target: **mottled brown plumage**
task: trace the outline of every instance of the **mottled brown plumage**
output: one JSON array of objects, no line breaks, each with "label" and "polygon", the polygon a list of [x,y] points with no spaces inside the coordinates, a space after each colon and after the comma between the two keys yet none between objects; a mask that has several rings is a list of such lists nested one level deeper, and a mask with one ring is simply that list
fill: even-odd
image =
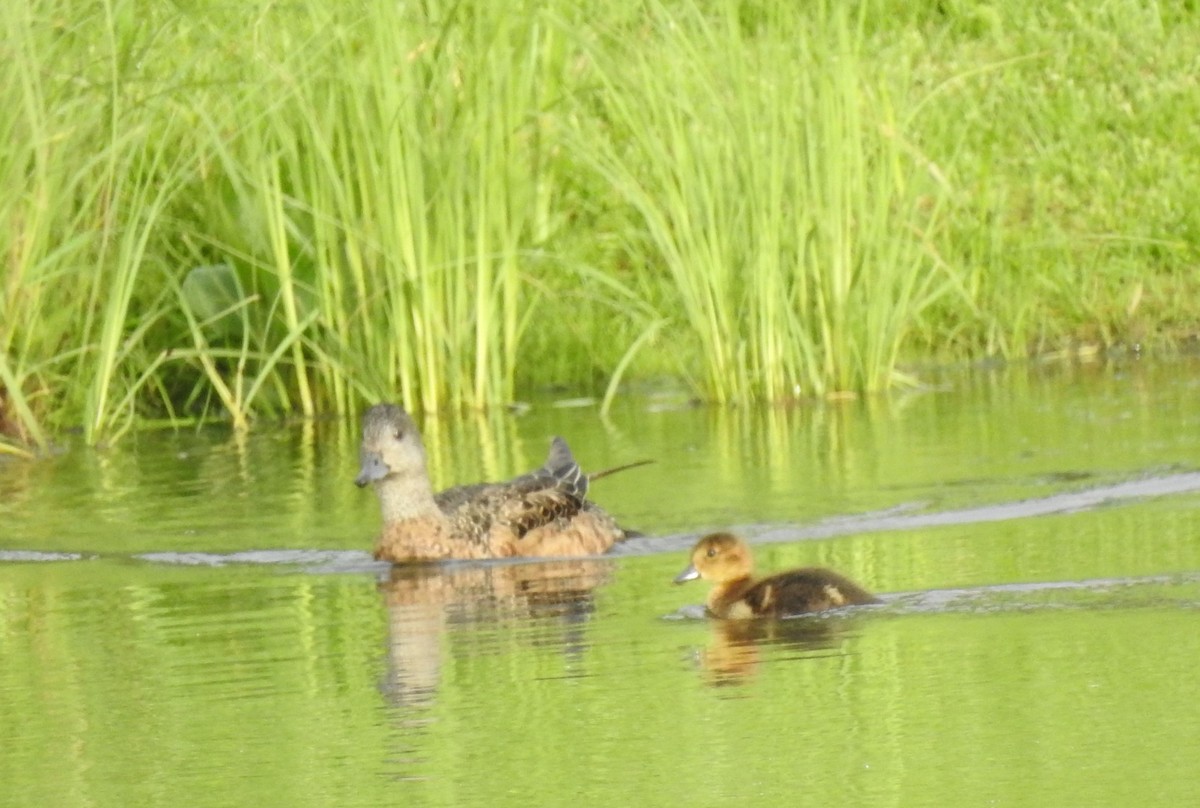
[{"label": "mottled brown plumage", "polygon": [[399,562],[535,556],[539,557],[600,555],[627,535],[607,513],[586,499],[589,483],[562,438],[554,438],[545,466],[507,482],[459,486],[434,494],[428,477],[425,450],[413,419],[397,405],[383,404],[370,407],[364,415],[360,473],[355,482],[361,487],[373,482],[385,522],[374,552],[377,559]]},{"label": "mottled brown plumage", "polygon": [[824,568],[804,568],[781,573],[755,581],[752,576],[753,562],[749,545],[730,533],[716,533],[704,537],[693,548],[689,566],[675,578],[675,584],[700,578],[714,583],[705,604],[712,615],[723,618],[781,617],[824,610],[849,605],[880,603],[879,599],[842,575]]}]

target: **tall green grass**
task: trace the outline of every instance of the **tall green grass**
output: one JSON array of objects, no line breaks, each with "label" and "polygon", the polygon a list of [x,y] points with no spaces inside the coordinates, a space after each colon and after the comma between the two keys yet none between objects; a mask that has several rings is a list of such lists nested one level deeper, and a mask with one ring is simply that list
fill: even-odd
[{"label": "tall green grass", "polygon": [[5,60],[7,147],[0,156],[0,207],[5,265],[0,311],[0,416],[17,442],[0,443],[2,450],[19,451],[21,444],[45,445],[47,438],[44,420],[55,426],[78,425],[90,442],[117,435],[130,425],[134,405],[153,375],[155,359],[142,339],[165,312],[163,285],[145,282],[144,275],[156,260],[155,249],[165,205],[178,181],[178,152],[162,150],[148,135],[162,118],[139,105],[127,82],[132,43],[121,38],[123,21],[107,6],[91,20],[100,49],[86,51],[63,20],[40,17],[32,6],[21,4],[0,11],[13,58]]},{"label": "tall green grass", "polygon": [[605,82],[599,103],[614,132],[594,153],[598,169],[639,215],[627,232],[639,263],[665,266],[686,327],[694,335],[700,388],[719,401],[752,401],[886,387],[897,379],[896,362],[908,330],[933,300],[953,287],[943,266],[929,247],[945,192],[926,168],[929,160],[905,140],[899,126],[891,88],[905,84],[864,63],[862,52],[867,45],[854,12],[847,4],[814,5],[804,15],[784,4],[766,5],[749,21],[738,4],[720,4],[716,15],[685,3],[651,3],[647,29],[637,37],[613,36],[596,50]]},{"label": "tall green grass", "polygon": [[[304,413],[322,407],[349,410],[365,398],[397,398],[409,407],[480,406],[512,400],[521,337],[536,315],[540,290],[529,275],[541,260],[539,251],[564,218],[556,203],[559,181],[542,111],[561,96],[558,74],[566,57],[562,32],[500,6],[433,3],[406,11],[381,3],[349,18],[337,4],[312,4],[301,47],[258,41],[256,58],[268,68],[245,93],[244,113],[256,123],[225,144],[219,135],[228,122],[211,117],[204,124],[217,147],[216,158],[240,216],[219,218],[198,261],[213,252],[237,256],[238,269],[275,301],[280,340],[297,336],[287,356],[294,376],[287,384]],[[247,234],[245,215],[258,217]],[[301,329],[306,313],[316,319]]]},{"label": "tall green grass", "polygon": [[73,426],[91,443],[114,439],[144,418],[227,418],[238,427],[287,413],[348,412],[385,397],[422,410],[493,405],[547,386],[616,392],[625,381],[669,377],[711,400],[744,402],[877,389],[907,381],[905,361],[925,357],[1017,356],[1066,346],[1174,340],[1195,332],[1199,227],[1191,180],[1200,169],[1200,99],[1192,87],[1200,22],[1183,9],[1119,0],[1099,6],[1044,7],[1027,1],[997,7],[869,1],[794,5],[723,0],[457,2],[245,3],[200,9],[117,0],[33,0],[0,9],[2,134],[0,204],[0,452],[31,452]]}]

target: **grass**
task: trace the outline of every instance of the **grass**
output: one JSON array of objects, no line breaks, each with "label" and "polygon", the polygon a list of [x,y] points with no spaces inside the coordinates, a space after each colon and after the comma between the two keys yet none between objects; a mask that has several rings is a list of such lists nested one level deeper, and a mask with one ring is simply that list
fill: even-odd
[{"label": "grass", "polygon": [[[695,336],[701,389],[716,400],[745,402],[886,387],[897,379],[896,362],[908,328],[936,298],[952,288],[944,267],[927,247],[945,194],[924,169],[929,160],[901,140],[888,81],[863,64],[860,22],[838,4],[803,17],[783,5],[755,20],[752,30],[735,16],[732,4],[716,19],[680,4],[653,4],[647,36],[623,45],[619,36],[600,50],[613,62],[600,71],[609,79],[601,93],[604,115],[622,135],[597,150],[596,165],[638,217],[627,230],[639,264],[666,266],[686,330]],[[671,73],[663,64],[688,68]]]},{"label": "grass", "polygon": [[606,403],[628,382],[668,377],[715,401],[743,403],[876,390],[913,381],[905,368],[915,360],[1017,357],[1074,346],[1172,345],[1196,336],[1200,215],[1190,200],[1200,161],[1200,102],[1194,60],[1200,23],[1185,5],[1115,1],[1095,6],[896,2],[784,4],[745,1],[487,2],[238,4],[200,12],[121,0],[36,0],[1,10],[6,148],[0,158],[0,452],[30,454],[73,426],[91,443],[113,440],[144,418],[226,418],[241,428],[264,416],[349,412],[380,398],[427,410],[502,404],[535,389],[604,390]]}]

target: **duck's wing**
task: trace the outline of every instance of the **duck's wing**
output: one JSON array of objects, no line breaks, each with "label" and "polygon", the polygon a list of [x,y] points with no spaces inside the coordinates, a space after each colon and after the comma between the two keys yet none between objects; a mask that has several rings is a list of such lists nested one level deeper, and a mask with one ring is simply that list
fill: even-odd
[{"label": "duck's wing", "polygon": [[487,535],[496,524],[508,528],[517,539],[540,527],[555,524],[562,526],[584,510],[604,522],[612,520],[602,509],[587,500],[589,477],[581,469],[564,438],[554,437],[547,458],[542,467],[506,482],[457,487],[440,493],[435,497],[443,512],[457,525],[456,530],[464,535]]},{"label": "duck's wing", "polygon": [[459,486],[437,493],[434,497],[444,512],[451,512],[495,485],[506,485],[525,490],[526,486],[556,488],[563,488],[571,493],[576,499],[585,500],[589,492],[590,482],[619,472],[653,463],[653,460],[641,460],[586,474],[582,470],[565,440],[556,435],[552,440],[547,458],[543,466],[503,484],[487,483]]},{"label": "duck's wing", "polygon": [[505,493],[496,511],[496,521],[510,527],[518,537],[537,528],[573,518],[585,508],[586,503],[569,483],[558,481],[548,485],[520,487],[510,487]]},{"label": "duck's wing", "polygon": [[497,520],[509,526],[520,536],[534,529],[561,519],[570,519],[585,507],[589,478],[583,472],[565,440],[557,435],[552,440],[547,459],[541,468],[498,487],[504,490],[495,492],[498,500]]},{"label": "duck's wing", "polygon": [[434,495],[435,502],[443,513],[448,514],[455,512],[463,505],[470,502],[476,498],[484,491],[494,484],[480,483],[467,485],[457,486],[438,492]]},{"label": "duck's wing", "polygon": [[556,436],[552,439],[546,462],[539,468],[503,483],[489,484],[489,486],[504,486],[519,490],[535,490],[543,488],[561,488],[571,493],[580,500],[585,499],[588,491],[589,475],[584,474],[564,438]]},{"label": "duck's wing", "polygon": [[505,483],[489,485],[474,494],[474,500],[460,508],[460,513],[468,517],[475,525],[500,524],[510,529],[518,538],[537,528],[574,517],[587,506],[588,477],[582,471],[565,440],[556,436],[552,440],[548,456],[542,467]]},{"label": "duck's wing", "polygon": [[550,476],[531,473],[506,483],[483,485],[470,492],[463,492],[439,502],[458,535],[479,536],[489,535],[494,527],[502,526],[518,538],[539,527],[570,519],[582,511],[587,504],[575,494],[571,486],[561,483]]}]

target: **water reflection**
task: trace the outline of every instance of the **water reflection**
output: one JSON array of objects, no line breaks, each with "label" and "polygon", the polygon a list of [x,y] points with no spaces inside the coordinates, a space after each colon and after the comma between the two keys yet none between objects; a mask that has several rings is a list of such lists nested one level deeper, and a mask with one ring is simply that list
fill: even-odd
[{"label": "water reflection", "polygon": [[475,625],[490,628],[519,626],[540,628],[531,641],[560,649],[565,656],[577,658],[589,647],[584,629],[594,613],[594,590],[611,579],[614,561],[594,558],[538,562],[394,566],[380,585],[388,620],[388,671],[384,689],[391,702],[404,706],[429,706],[434,702],[441,681],[449,630]]},{"label": "water reflection", "polygon": [[793,660],[809,659],[843,655],[846,641],[855,635],[858,618],[841,616],[806,616],[779,620],[710,620],[711,633],[708,645],[698,653],[697,658],[707,684],[718,687],[746,684],[757,674],[766,655],[779,659]]}]

